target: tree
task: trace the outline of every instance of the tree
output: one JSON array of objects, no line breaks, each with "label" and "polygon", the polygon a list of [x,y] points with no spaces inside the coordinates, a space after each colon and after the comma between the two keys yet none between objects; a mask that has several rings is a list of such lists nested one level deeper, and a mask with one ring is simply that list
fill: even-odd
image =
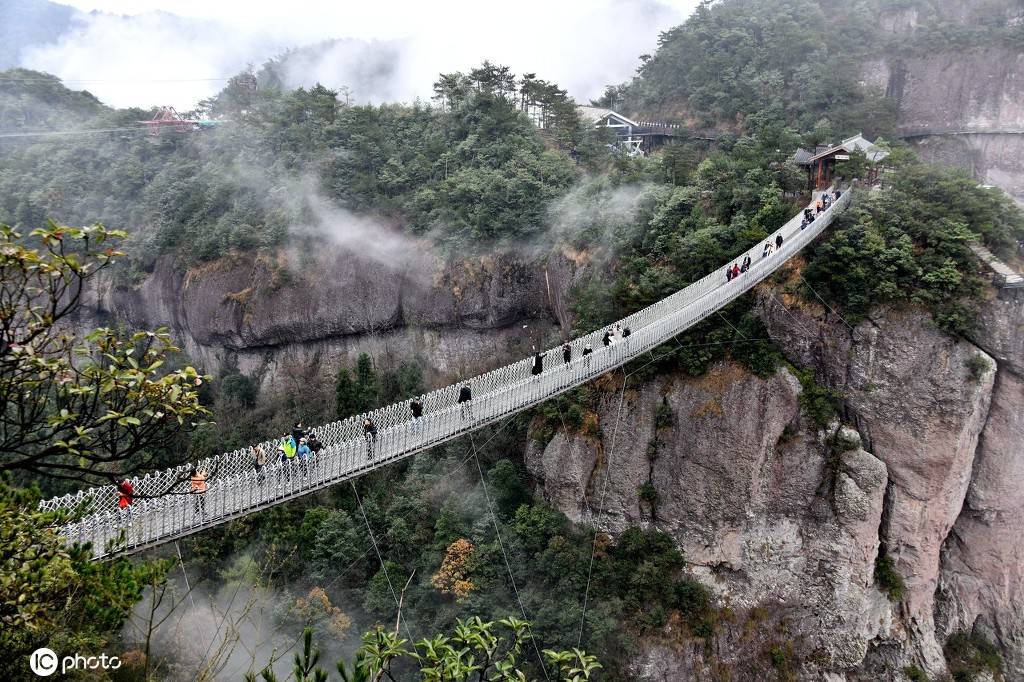
[{"label": "tree", "polygon": [[0,401],[3,405],[0,427],[0,470],[32,472],[54,478],[85,480],[114,480],[151,465],[182,432],[193,429],[209,411],[201,405],[196,388],[206,379],[190,366],[170,372],[162,367],[178,350],[165,330],[124,334],[108,328],[99,328],[80,339],[69,328],[70,319],[79,307],[86,284],[123,254],[111,244],[127,235],[98,225],[81,228],[61,227],[50,221],[47,227],[32,231],[27,239],[10,227],[0,224]]},{"label": "tree", "polygon": [[[347,665],[342,661],[337,664],[338,673],[344,682],[377,682],[381,680],[414,679],[424,682],[466,682],[470,680],[525,681],[529,679],[523,669],[524,655],[533,638],[529,622],[511,617],[490,623],[475,617],[458,621],[452,633],[442,634],[417,642],[413,649],[407,648],[407,640],[380,627],[366,633],[351,665]],[[543,655],[553,679],[562,682],[585,682],[602,666],[595,657],[579,649],[567,650],[544,650]],[[329,674],[318,666],[320,650],[312,641],[312,630],[308,628],[303,633],[303,651],[296,654],[292,673],[296,679],[326,682]],[[411,672],[398,674],[394,667],[414,662],[419,666],[419,674],[410,678]],[[277,682],[277,677],[269,665],[259,674],[267,682]],[[250,673],[245,678],[250,682],[255,682],[257,675]]]},{"label": "tree", "polygon": [[38,491],[10,487],[7,476],[0,479],[0,565],[4,567],[0,581],[0,646],[4,652],[0,673],[1,679],[22,679],[25,673],[24,666],[29,653],[42,645],[60,649],[62,645],[81,645],[92,650],[100,650],[106,641],[116,634],[146,585],[160,583],[172,562],[134,563],[122,558],[109,562],[94,562],[87,546],[68,546],[55,528],[67,519],[67,514],[37,511]]}]

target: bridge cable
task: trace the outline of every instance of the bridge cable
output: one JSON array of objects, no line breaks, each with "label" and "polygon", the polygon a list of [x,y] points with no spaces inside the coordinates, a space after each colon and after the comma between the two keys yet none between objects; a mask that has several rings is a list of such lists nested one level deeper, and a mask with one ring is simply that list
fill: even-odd
[{"label": "bridge cable", "polygon": [[[500,533],[498,521],[494,512],[486,480],[483,473],[479,455],[472,432],[469,433],[472,446],[473,457],[476,461],[477,469],[479,474],[488,512],[490,516],[503,557],[514,593],[524,620],[529,621],[515,581],[506,550]],[[530,639],[546,680],[550,680],[547,669],[533,633],[533,628],[531,624],[530,629]]]},{"label": "bridge cable", "polygon": [[[611,473],[612,458],[614,454],[624,398],[624,394],[628,377],[623,369],[623,381],[619,399],[611,447],[609,453],[605,478],[599,509],[604,509]],[[577,647],[581,646],[585,623],[586,613],[589,597],[589,591],[592,579],[593,568],[599,533],[595,523],[591,557],[589,563],[587,579],[583,602],[580,629],[577,643]]]},{"label": "bridge cable", "polygon": [[844,317],[835,310],[826,302],[803,276],[800,272],[798,275],[803,283],[807,286],[818,299],[826,308],[842,321],[842,322],[851,332],[855,336],[858,334],[857,330],[846,321]]},{"label": "bridge cable", "polygon": [[[395,591],[388,571],[384,560],[380,552],[366,514],[357,489],[354,483],[354,479],[349,479],[349,481],[354,493],[362,516],[366,525],[371,542],[376,553],[390,590],[396,605],[399,610],[397,616],[400,621],[402,620],[401,608],[399,599]],[[410,643],[414,645],[415,640],[408,625],[408,619],[405,619],[404,624]]]},{"label": "bridge cable", "polygon": [[721,309],[716,310],[716,312],[729,327],[734,330],[738,335],[744,339],[748,338],[736,327],[722,314]]}]

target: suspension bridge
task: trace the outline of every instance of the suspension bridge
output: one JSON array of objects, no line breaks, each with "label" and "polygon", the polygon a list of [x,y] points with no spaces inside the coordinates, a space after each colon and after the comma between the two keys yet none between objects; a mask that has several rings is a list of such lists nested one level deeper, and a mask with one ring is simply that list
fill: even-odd
[{"label": "suspension bridge", "polygon": [[[564,362],[560,348],[547,350],[544,372],[534,376],[532,357],[423,395],[423,415],[414,421],[408,402],[395,404],[312,429],[325,447],[307,461],[276,461],[278,441],[271,441],[132,479],[134,503],[120,510],[116,486],[100,486],[40,502],[41,510],[77,510],[76,520],[60,529],[67,542],[91,543],[94,558],[105,558],[151,548],[359,476],[481,428],[579,386],[646,353],[707,318],[765,279],[822,233],[849,204],[853,192],[846,192],[806,227],[800,213],[767,238],[774,250],[765,256],[761,244],[676,293],[613,324],[632,332],[611,345],[603,345],[604,328],[568,342],[572,349],[570,362]],[[193,466],[208,474],[205,494],[194,493],[189,477]],[[730,279],[725,272],[749,255],[752,262],[748,271]],[[254,451],[259,446],[272,461],[257,472]],[[362,427],[367,417],[378,427],[375,437],[368,441]],[[468,385],[473,399],[459,403],[459,394]],[[594,352],[582,354],[588,344]],[[774,248],[780,236],[783,244]]]}]

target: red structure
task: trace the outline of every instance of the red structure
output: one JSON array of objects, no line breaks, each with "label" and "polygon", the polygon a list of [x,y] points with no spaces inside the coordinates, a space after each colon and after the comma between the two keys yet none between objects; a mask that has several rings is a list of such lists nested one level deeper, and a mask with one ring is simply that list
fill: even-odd
[{"label": "red structure", "polygon": [[149,131],[150,135],[159,135],[162,130],[168,130],[176,132],[187,132],[199,129],[200,125],[200,121],[183,119],[173,107],[169,106],[159,107],[153,119],[139,122],[146,125]]}]

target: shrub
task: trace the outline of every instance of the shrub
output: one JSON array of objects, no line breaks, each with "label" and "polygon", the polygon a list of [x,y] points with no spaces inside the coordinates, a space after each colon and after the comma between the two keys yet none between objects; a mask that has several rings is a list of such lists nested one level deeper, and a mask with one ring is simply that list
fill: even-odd
[{"label": "shrub", "polygon": [[948,639],[944,648],[944,653],[955,681],[971,681],[980,673],[987,671],[998,677],[1001,673],[1003,665],[1002,659],[997,647],[981,633],[976,631],[969,633],[961,631],[953,633]]},{"label": "shrub", "polygon": [[876,560],[874,575],[875,582],[882,591],[887,594],[890,601],[897,602],[901,600],[905,593],[905,583],[903,578],[895,568],[895,563],[892,558],[881,552]]},{"label": "shrub", "polygon": [[911,665],[904,668],[903,671],[907,678],[911,682],[928,682],[928,678],[926,673],[922,669],[915,665]]},{"label": "shrub", "polygon": [[809,371],[795,371],[803,389],[799,397],[800,404],[808,416],[819,426],[825,426],[839,414],[840,396],[836,391],[819,385],[814,381],[813,374]]},{"label": "shrub", "polygon": [[657,490],[651,482],[647,482],[638,487],[638,494],[640,499],[652,505],[656,504],[659,497]]},{"label": "shrub", "polygon": [[964,362],[972,380],[976,382],[980,380],[983,375],[991,369],[991,364],[983,355],[974,355]]}]

